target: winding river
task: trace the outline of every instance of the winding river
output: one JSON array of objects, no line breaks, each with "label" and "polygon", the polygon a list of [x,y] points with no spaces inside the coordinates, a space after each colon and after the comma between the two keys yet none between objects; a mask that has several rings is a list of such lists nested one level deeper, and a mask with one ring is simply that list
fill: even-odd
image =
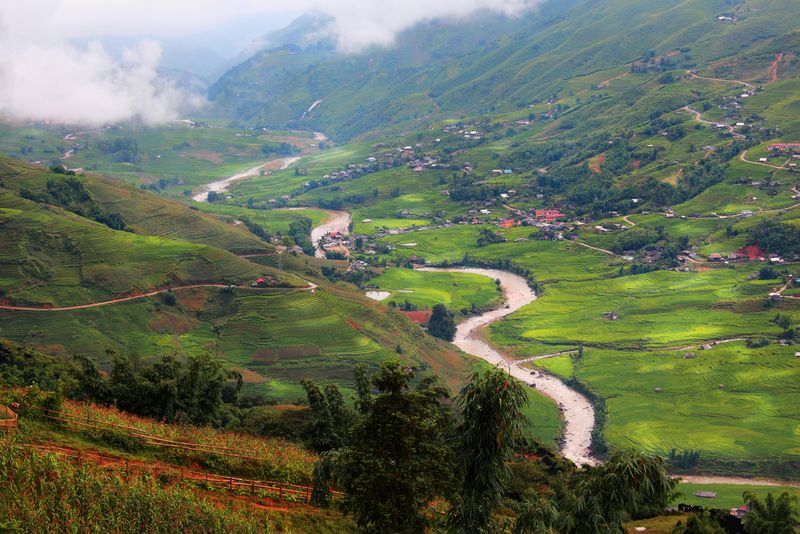
[{"label": "winding river", "polygon": [[260,174],[262,170],[271,169],[286,169],[301,158],[299,157],[291,157],[274,159],[232,176],[203,185],[200,191],[192,196],[192,199],[197,202],[207,202],[209,193],[212,192],[221,193],[225,191],[232,185],[237,182]]},{"label": "winding river", "polygon": [[485,341],[482,330],[488,325],[501,319],[535,300],[536,296],[523,277],[504,271],[489,269],[465,268],[440,268],[426,267],[417,270],[431,272],[436,271],[472,273],[499,280],[505,296],[506,306],[471,318],[460,323],[457,328],[454,344],[464,351],[497,366],[502,366],[513,376],[526,384],[536,387],[538,391],[554,400],[558,406],[565,424],[561,446],[561,454],[578,465],[588,464],[595,465],[597,461],[590,451],[591,433],[594,426],[594,411],[591,402],[583,395],[570,388],[556,377],[542,371],[532,371],[522,367],[519,363],[504,356]]}]

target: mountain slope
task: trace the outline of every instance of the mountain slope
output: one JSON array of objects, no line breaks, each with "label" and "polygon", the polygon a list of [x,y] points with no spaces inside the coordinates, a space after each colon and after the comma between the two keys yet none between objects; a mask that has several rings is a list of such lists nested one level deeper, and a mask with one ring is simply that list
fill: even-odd
[{"label": "mountain slope", "polygon": [[[465,22],[435,22],[423,24],[399,36],[397,46],[348,56],[312,53],[307,49],[287,49],[264,51],[224,75],[210,90],[210,97],[221,109],[234,112],[242,120],[257,124],[282,125],[288,122],[322,130],[339,140],[398,123],[407,124],[429,117],[491,111],[510,111],[547,98],[563,90],[568,79],[636,61],[651,49],[660,54],[685,49],[692,59],[674,58],[687,65],[706,65],[751,46],[759,45],[796,29],[792,19],[781,15],[792,10],[791,0],[748,0],[744,2],[694,0],[646,2],[642,0],[618,0],[610,3],[593,0],[574,0],[567,2],[546,2],[536,11],[517,20],[488,16]],[[724,13],[734,13],[737,21],[725,24],[716,18]],[[316,101],[323,101],[300,122],[303,113]]]}]

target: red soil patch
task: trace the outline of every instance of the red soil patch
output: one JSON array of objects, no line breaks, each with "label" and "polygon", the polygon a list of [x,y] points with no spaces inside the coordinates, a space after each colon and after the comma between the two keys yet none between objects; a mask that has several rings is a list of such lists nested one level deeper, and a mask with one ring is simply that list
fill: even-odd
[{"label": "red soil patch", "polygon": [[595,162],[590,165],[589,168],[593,173],[597,174],[601,174],[601,166],[606,160],[605,154],[602,154],[597,157]]},{"label": "red soil patch", "polygon": [[775,61],[772,62],[771,67],[771,82],[776,82],[778,79],[778,67],[783,58],[784,53],[777,53]]},{"label": "red soil patch", "polygon": [[418,310],[416,311],[401,311],[401,313],[414,322],[418,324],[427,324],[429,321],[432,314],[432,310]]},{"label": "red soil patch", "polygon": [[243,382],[249,384],[260,384],[268,381],[268,378],[265,377],[256,372],[246,368],[239,368],[235,369],[242,375]]},{"label": "red soil patch", "polygon": [[641,166],[641,160],[633,160],[631,163],[632,167],[634,170],[638,170]]},{"label": "red soil patch", "polygon": [[197,325],[198,321],[192,318],[182,317],[169,313],[162,313],[156,318],[152,319],[149,323],[149,327],[153,330],[159,333],[169,333],[178,335],[186,333],[194,329]]},{"label": "red soil patch", "polygon": [[746,256],[749,260],[754,261],[761,259],[766,258],[766,252],[761,249],[756,245],[751,245],[739,249],[734,252],[739,256]]}]

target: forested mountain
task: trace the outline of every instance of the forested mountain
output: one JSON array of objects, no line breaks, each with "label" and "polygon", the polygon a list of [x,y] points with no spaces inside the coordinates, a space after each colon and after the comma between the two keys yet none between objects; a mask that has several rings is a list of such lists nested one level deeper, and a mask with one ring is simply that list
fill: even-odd
[{"label": "forested mountain", "polygon": [[[620,65],[629,65],[651,52],[668,55],[661,66],[685,69],[709,66],[712,62],[767,43],[796,29],[796,22],[780,14],[792,11],[792,0],[713,0],[663,1],[625,0],[606,2],[595,0],[548,1],[526,15],[515,18],[484,14],[465,21],[437,21],[421,24],[401,34],[395,47],[370,49],[357,54],[345,55],[334,53],[329,43],[308,45],[308,38],[322,23],[317,19],[304,19],[290,32],[273,41],[276,46],[262,51],[224,75],[210,90],[210,97],[218,109],[235,114],[243,122],[270,126],[294,125],[323,130],[341,140],[396,123],[411,124],[424,118],[515,110],[560,94],[570,79]],[[309,113],[304,113],[317,101],[322,101]]]}]

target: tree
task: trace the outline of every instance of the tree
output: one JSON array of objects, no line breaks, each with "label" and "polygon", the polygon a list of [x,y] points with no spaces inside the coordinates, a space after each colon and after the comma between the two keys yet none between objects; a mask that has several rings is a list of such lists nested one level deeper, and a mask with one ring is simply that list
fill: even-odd
[{"label": "tree", "polygon": [[743,520],[746,534],[792,534],[796,532],[795,527],[800,519],[796,505],[797,497],[790,497],[788,493],[784,492],[776,500],[770,492],[762,502],[757,495],[746,491],[743,496],[749,510]]},{"label": "tree", "polygon": [[348,413],[341,393],[336,385],[327,385],[324,394],[311,380],[305,379],[301,383],[306,393],[312,416],[311,421],[304,432],[304,437],[309,446],[318,452],[324,452],[341,447],[344,442],[344,435],[347,429]]},{"label": "tree", "polygon": [[358,405],[363,415],[356,422],[351,431],[350,446],[340,450],[339,457],[338,476],[345,493],[342,505],[345,511],[353,515],[359,529],[363,532],[375,533],[390,532],[423,532],[428,522],[422,510],[435,497],[443,494],[452,476],[452,459],[450,451],[445,442],[445,431],[449,416],[440,403],[449,396],[436,378],[423,378],[413,390],[410,385],[415,376],[413,371],[398,360],[391,359],[383,363],[379,372],[370,378],[370,386],[378,391],[374,394],[365,391],[363,368],[355,375],[359,397]]},{"label": "tree", "polygon": [[454,339],[456,328],[455,322],[453,316],[443,304],[436,304],[433,309],[431,317],[428,323],[428,333],[435,337],[449,341]]},{"label": "tree", "polygon": [[618,452],[600,466],[579,471],[572,475],[553,480],[552,492],[548,493],[546,503],[554,512],[543,514],[536,508],[542,503],[524,502],[523,511],[517,521],[515,533],[535,533],[553,531],[562,534],[617,534],[625,531],[624,520],[638,512],[662,510],[674,496],[675,481],[669,477],[664,460],[637,454]]},{"label": "tree", "polygon": [[492,513],[500,504],[509,470],[506,463],[520,439],[520,427],[525,418],[522,411],[529,401],[525,387],[518,381],[500,369],[494,367],[483,374],[473,373],[470,384],[464,389],[458,399],[458,403],[462,408],[462,420],[457,429],[456,461],[457,499],[450,511],[448,522],[453,532],[475,533],[488,531]]},{"label": "tree", "polygon": [[685,524],[680,523],[672,530],[672,534],[724,534],[725,530],[714,520],[706,515],[702,514],[692,514],[687,520]]}]

